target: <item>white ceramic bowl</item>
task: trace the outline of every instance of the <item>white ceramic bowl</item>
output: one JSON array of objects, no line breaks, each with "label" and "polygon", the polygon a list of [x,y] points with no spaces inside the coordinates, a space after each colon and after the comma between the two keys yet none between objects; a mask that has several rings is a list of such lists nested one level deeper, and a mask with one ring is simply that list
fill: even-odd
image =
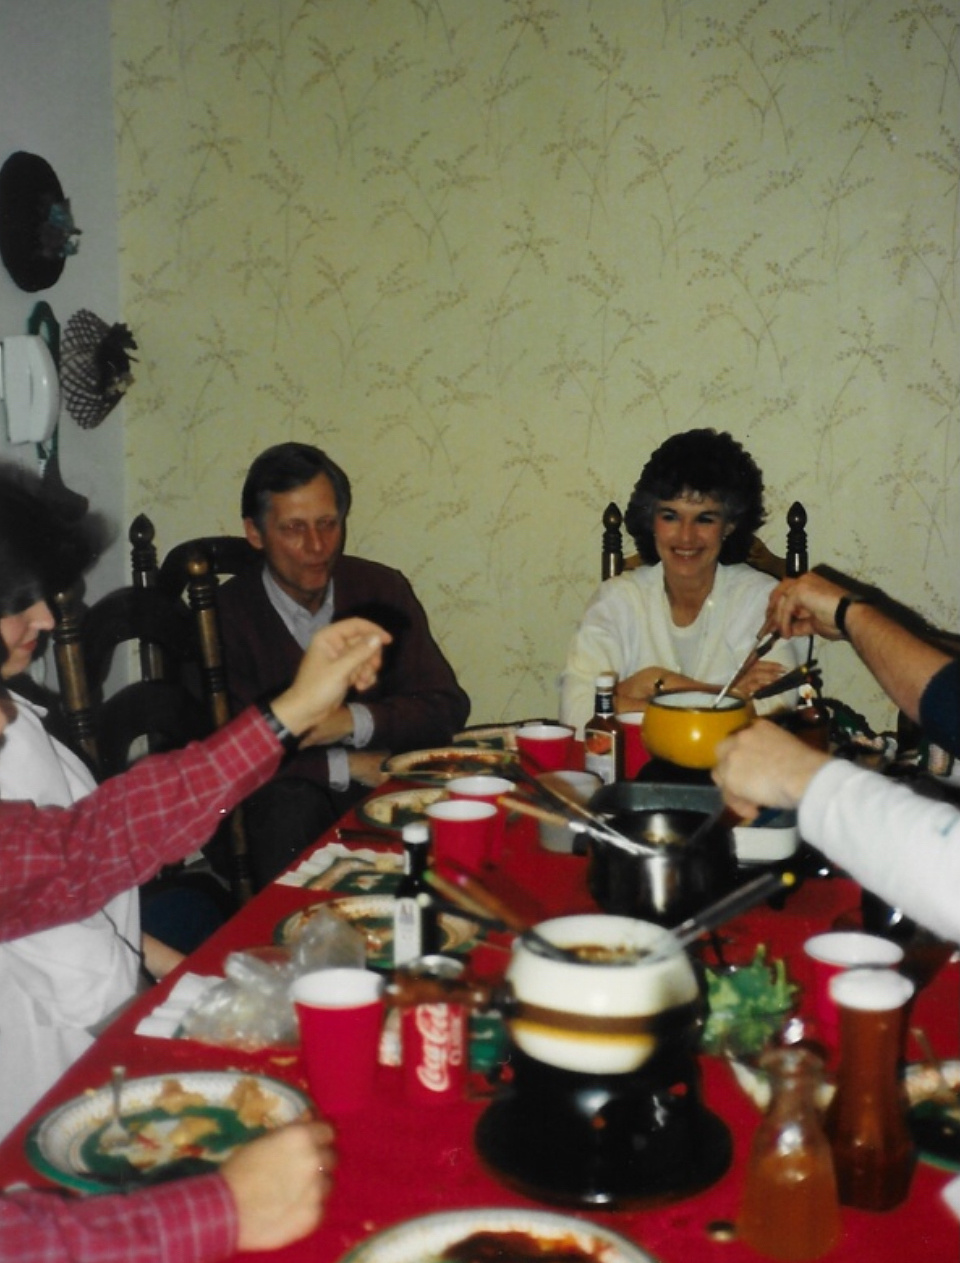
[{"label": "white ceramic bowl", "polygon": [[737,861],[745,864],[776,863],[790,858],[797,852],[800,842],[795,812],[784,811],[766,826],[753,827],[747,825],[734,827],[733,832]]},{"label": "white ceramic bowl", "polygon": [[[683,951],[657,963],[610,964],[558,961],[542,955],[518,938],[506,976],[512,988],[515,1006],[507,1024],[518,1047],[541,1062],[582,1073],[618,1074],[631,1072],[647,1061],[660,1041],[664,1015],[682,1018],[682,1009],[698,1001],[698,987],[690,962]],[[538,924],[537,931],[552,942],[567,948],[587,946],[612,949],[649,950],[667,934],[661,926],[627,917],[592,914],[559,918]]]}]

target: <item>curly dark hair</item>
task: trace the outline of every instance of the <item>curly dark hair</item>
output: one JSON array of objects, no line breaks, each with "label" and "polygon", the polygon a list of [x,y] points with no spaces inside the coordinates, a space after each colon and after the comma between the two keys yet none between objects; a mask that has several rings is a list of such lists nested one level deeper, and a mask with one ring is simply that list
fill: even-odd
[{"label": "curly dark hair", "polygon": [[80,521],[66,516],[56,498],[37,477],[13,464],[0,464],[0,618],[18,614],[40,601],[45,601],[77,582],[108,542],[109,532],[105,522],[96,513],[88,513]]},{"label": "curly dark hair", "polygon": [[633,490],[623,521],[642,560],[651,565],[659,563],[653,532],[654,515],[660,502],[677,498],[686,493],[711,497],[721,504],[725,520],[735,526],[724,541],[719,558],[721,565],[742,562],[747,558],[754,534],[766,518],[763,500],[763,477],[751,455],[728,433],[705,428],[687,431],[670,437],[649,457]]}]

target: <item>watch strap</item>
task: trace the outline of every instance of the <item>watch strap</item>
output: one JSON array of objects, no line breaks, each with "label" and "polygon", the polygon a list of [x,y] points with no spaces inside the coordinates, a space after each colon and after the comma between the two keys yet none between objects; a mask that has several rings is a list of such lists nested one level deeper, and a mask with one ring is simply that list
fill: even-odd
[{"label": "watch strap", "polygon": [[856,604],[872,604],[871,600],[867,597],[859,595],[847,594],[840,598],[835,611],[834,618],[835,625],[843,638],[849,641],[850,637],[846,627],[846,619],[850,606]]},{"label": "watch strap", "polygon": [[285,751],[290,752],[296,750],[299,744],[300,738],[287,728],[275,713],[268,702],[262,702],[258,704],[258,709],[271,730],[276,736]]}]

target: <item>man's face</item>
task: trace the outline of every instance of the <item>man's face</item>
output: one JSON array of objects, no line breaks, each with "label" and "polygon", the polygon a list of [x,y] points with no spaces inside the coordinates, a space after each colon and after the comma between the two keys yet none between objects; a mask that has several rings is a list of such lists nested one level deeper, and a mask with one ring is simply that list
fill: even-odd
[{"label": "man's face", "polygon": [[344,527],[338,512],[333,484],[325,474],[320,474],[309,483],[289,491],[272,494],[262,530],[249,518],[244,519],[246,537],[254,547],[264,552],[267,566],[279,586],[297,602],[313,613],[319,610],[343,547]]}]

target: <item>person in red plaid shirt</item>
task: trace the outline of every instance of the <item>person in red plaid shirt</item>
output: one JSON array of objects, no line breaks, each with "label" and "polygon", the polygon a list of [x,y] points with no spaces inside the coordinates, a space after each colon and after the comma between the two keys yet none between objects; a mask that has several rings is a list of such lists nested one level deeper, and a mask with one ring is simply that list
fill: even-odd
[{"label": "person in red plaid shirt", "polygon": [[[40,808],[24,802],[0,802],[0,939],[12,938],[88,914],[120,890],[139,884],[159,868],[195,850],[213,831],[221,815],[273,775],[285,747],[308,735],[340,705],[349,687],[362,690],[374,684],[388,635],[367,620],[351,619],[326,627],[313,638],[293,684],[268,705],[251,708],[205,742],[145,759],[70,808]],[[335,1160],[332,1128],[323,1121],[290,1124],[237,1150],[217,1172],[128,1195],[69,1200],[55,1193],[29,1191],[0,1194],[0,1258],[27,1263],[147,1263],[211,1263],[241,1250],[274,1250],[309,1233],[320,1222]],[[0,734],[11,717],[0,696]],[[0,573],[0,601],[5,577]]]}]

